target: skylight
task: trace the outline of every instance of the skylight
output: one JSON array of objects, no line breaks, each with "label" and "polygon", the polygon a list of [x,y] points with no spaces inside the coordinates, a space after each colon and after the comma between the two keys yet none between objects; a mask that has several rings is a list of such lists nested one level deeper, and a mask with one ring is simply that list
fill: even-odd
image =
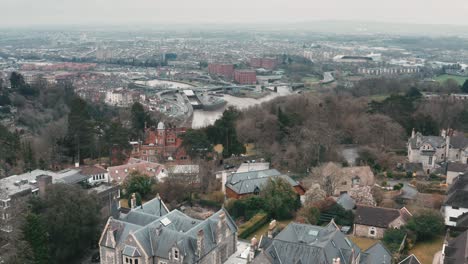
[{"label": "skylight", "polygon": [[171,221],[166,217],[164,218],[160,221],[162,225],[163,224],[165,226],[169,226],[167,225],[171,224]]}]

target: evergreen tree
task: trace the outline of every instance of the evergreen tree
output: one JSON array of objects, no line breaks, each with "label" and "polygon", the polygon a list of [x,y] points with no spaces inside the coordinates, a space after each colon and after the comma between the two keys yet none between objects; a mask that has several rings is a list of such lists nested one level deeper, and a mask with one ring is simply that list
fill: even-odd
[{"label": "evergreen tree", "polygon": [[86,102],[82,99],[78,97],[72,99],[70,107],[70,112],[68,116],[68,124],[67,143],[69,152],[69,156],[74,158],[79,157],[80,163],[85,158],[91,157],[92,152],[94,144],[94,138],[96,134],[94,130],[94,123],[91,119],[88,111],[88,107]]},{"label": "evergreen tree", "polygon": [[33,254],[34,263],[39,264],[46,264],[50,263],[47,229],[46,225],[41,218],[37,215],[33,213],[29,213],[26,217],[25,223],[22,229],[23,234],[24,238],[29,244]]},{"label": "evergreen tree", "polygon": [[461,91],[464,93],[468,93],[468,78],[461,87]]}]

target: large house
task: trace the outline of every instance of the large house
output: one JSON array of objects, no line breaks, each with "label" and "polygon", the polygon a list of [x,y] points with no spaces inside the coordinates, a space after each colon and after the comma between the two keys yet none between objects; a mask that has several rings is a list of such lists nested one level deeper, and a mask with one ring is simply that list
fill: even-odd
[{"label": "large house", "polygon": [[304,264],[327,263],[332,264],[342,264],[346,263],[363,264],[377,264],[392,263],[391,254],[381,243],[377,243],[373,246],[364,252],[341,232],[337,225],[332,221],[326,227],[295,223],[293,222],[287,225],[280,233],[273,237],[273,233],[269,231],[268,236],[262,236],[258,242],[255,237],[252,241],[248,258],[248,262],[254,264],[273,264],[288,263],[295,264],[299,263]]},{"label": "large house", "polygon": [[340,194],[349,192],[352,188],[370,186],[374,186],[375,182],[375,177],[370,167],[366,166],[340,167],[342,166],[332,162],[329,162],[322,167],[321,173],[324,178],[330,178],[330,180],[334,182],[334,186],[333,195],[339,196]]},{"label": "large house", "polygon": [[386,229],[391,228],[399,228],[407,223],[410,218],[411,218],[412,214],[404,207],[400,209],[377,207],[358,205],[355,214],[354,229],[353,231],[355,236],[367,237],[375,239],[379,239],[383,238],[384,233]]},{"label": "large house", "polygon": [[238,199],[250,195],[255,195],[259,194],[263,187],[267,184],[269,180],[272,180],[280,178],[284,180],[289,183],[294,190],[300,195],[304,195],[305,190],[300,183],[294,180],[288,176],[281,173],[275,169],[270,169],[266,170],[261,170],[244,172],[238,173],[234,173],[228,177],[225,186],[225,190],[227,198],[231,198]]},{"label": "large house", "polygon": [[152,162],[156,162],[173,161],[179,164],[183,164],[187,163],[189,158],[185,150],[182,146],[183,141],[181,137],[186,132],[186,128],[166,127],[163,122],[159,122],[156,129],[153,127],[145,129],[145,141],[131,141],[132,148],[131,157]]},{"label": "large house", "polygon": [[468,173],[459,176],[454,180],[447,193],[447,196],[445,200],[441,210],[444,215],[445,225],[455,227],[460,227],[460,222],[466,222],[465,218],[468,218]]},{"label": "large house", "polygon": [[170,211],[158,196],[152,200],[147,202],[140,207],[135,207],[134,197],[132,201],[133,209],[127,214],[115,219],[110,217],[102,233],[99,243],[101,260],[101,264],[167,264],[182,263],[187,264],[191,263],[212,264],[224,263],[236,250],[237,244],[237,227],[229,215],[223,208],[205,220],[194,219],[177,210]]},{"label": "large house", "polygon": [[131,173],[135,172],[153,177],[159,181],[161,181],[167,176],[167,172],[164,166],[158,163],[148,161],[134,158],[130,158],[126,164],[117,166],[112,166],[107,168],[110,178],[111,182],[115,183],[120,184],[125,181],[125,180]]},{"label": "large house", "polygon": [[452,130],[442,130],[441,135],[439,136],[424,136],[419,132],[417,133],[413,130],[411,137],[408,141],[408,160],[412,163],[422,163],[424,170],[428,173],[438,168],[438,163],[445,161],[449,161],[463,163],[468,163],[468,139],[463,134],[459,134]]}]

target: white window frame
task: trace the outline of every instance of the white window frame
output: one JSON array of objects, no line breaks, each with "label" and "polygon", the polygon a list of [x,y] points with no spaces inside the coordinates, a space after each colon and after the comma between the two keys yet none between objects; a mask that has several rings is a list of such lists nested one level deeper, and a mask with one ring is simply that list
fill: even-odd
[{"label": "white window frame", "polygon": [[180,256],[180,252],[177,248],[173,248],[172,252],[173,254],[173,259],[175,260],[179,260]]},{"label": "white window frame", "polygon": [[[375,237],[377,234],[377,229],[374,227],[370,227],[368,233],[369,235]],[[373,231],[373,235],[372,233]]]}]

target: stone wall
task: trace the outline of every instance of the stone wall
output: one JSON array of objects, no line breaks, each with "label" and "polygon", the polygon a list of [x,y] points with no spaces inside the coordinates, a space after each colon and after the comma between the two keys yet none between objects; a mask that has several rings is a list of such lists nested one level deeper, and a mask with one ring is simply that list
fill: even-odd
[{"label": "stone wall", "polygon": [[377,227],[375,227],[375,236],[370,235],[370,233],[369,232],[372,227],[363,225],[355,224],[354,227],[354,233],[353,233],[355,236],[372,238],[373,239],[379,239],[383,238],[384,233],[386,229]]}]

